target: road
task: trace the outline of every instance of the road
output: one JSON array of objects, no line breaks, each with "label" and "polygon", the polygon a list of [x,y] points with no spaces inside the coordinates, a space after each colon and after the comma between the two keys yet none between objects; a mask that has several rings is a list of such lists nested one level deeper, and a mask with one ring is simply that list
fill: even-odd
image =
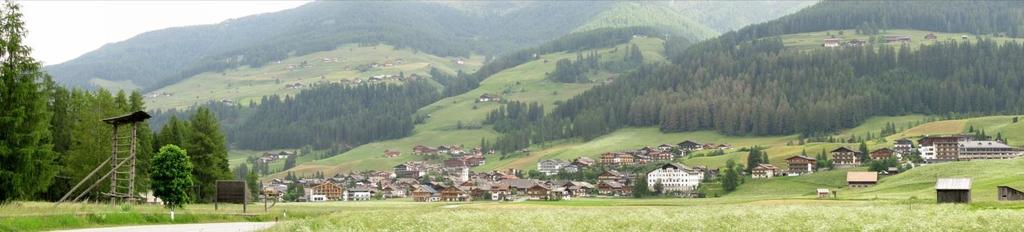
[{"label": "road", "polygon": [[151,232],[232,232],[245,232],[256,231],[268,228],[274,225],[274,222],[238,222],[236,223],[216,223],[194,224],[151,225],[141,226],[132,226],[114,227],[68,230],[61,232],[136,232],[140,231]]}]

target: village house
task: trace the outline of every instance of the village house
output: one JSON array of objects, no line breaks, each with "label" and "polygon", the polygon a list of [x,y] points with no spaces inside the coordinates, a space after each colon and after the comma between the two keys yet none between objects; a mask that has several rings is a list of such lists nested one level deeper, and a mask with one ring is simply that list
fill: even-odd
[{"label": "village house", "polygon": [[960,142],[972,141],[969,136],[952,135],[954,136],[930,136],[922,138],[918,140],[919,150],[922,159],[930,163],[955,161],[958,160],[960,147],[959,146]]},{"label": "village house", "polygon": [[654,186],[659,182],[662,184],[664,193],[693,193],[697,188],[704,177],[702,172],[699,172],[679,164],[668,163],[663,165],[657,169],[653,170],[647,174],[647,186],[651,191],[655,191]]},{"label": "village house", "polygon": [[658,151],[654,151],[647,153],[647,155],[651,160],[658,161],[669,161],[673,159],[673,154],[669,152],[657,150]]},{"label": "village house", "polygon": [[350,188],[345,190],[344,193],[345,201],[366,201],[371,199],[372,193],[371,189],[364,187],[356,187]]},{"label": "village house", "polygon": [[847,172],[847,183],[850,188],[861,188],[873,186],[878,182],[878,172],[856,172],[850,171],[852,172]]},{"label": "village house", "polygon": [[596,162],[596,161],[590,158],[586,157],[578,157],[571,163],[582,168],[585,167],[589,167],[593,166]]},{"label": "village house", "polygon": [[886,148],[882,148],[873,151],[869,153],[869,157],[873,160],[883,160],[891,158],[895,156],[899,159],[899,155],[895,153],[892,149]]},{"label": "village house", "polygon": [[343,200],[343,188],[333,183],[327,182],[322,183],[313,187],[308,190],[306,196],[309,201],[334,201]]},{"label": "village house", "polygon": [[538,162],[538,166],[537,170],[544,174],[549,176],[557,174],[562,168],[570,163],[565,161],[560,160],[556,160],[542,160]]},{"label": "village house", "polygon": [[384,151],[384,156],[387,158],[392,158],[397,157],[401,155],[401,151],[389,149]]},{"label": "village house", "polygon": [[754,167],[751,172],[752,178],[771,178],[779,174],[780,170],[776,166],[769,164],[758,164],[758,166]]},{"label": "village house", "polygon": [[911,36],[907,35],[889,35],[885,36],[885,42],[888,43],[898,42],[903,43],[910,43],[911,41]]},{"label": "village house", "polygon": [[817,161],[815,158],[813,158],[801,155],[797,155],[786,159],[788,166],[787,173],[791,175],[800,175],[808,173],[813,173],[816,167]]},{"label": "village house", "polygon": [[958,159],[965,161],[983,159],[1011,159],[1019,157],[1024,153],[1024,151],[1019,150],[997,141],[964,141],[959,142]]},{"label": "village house", "polygon": [[381,189],[382,193],[385,198],[402,198],[407,197],[407,193],[408,185],[400,184],[392,184],[386,186]]},{"label": "village house", "polygon": [[850,47],[862,47],[866,45],[867,43],[867,41],[855,39],[851,39],[845,43],[845,46]]},{"label": "village house", "polygon": [[839,47],[842,41],[842,39],[838,38],[827,38],[825,39],[824,40],[823,47]]},{"label": "village house", "polygon": [[533,186],[528,188],[527,193],[528,199],[531,200],[549,200],[550,198],[549,192],[551,189],[543,185],[537,184]]},{"label": "village house", "polygon": [[439,152],[436,149],[429,147],[421,145],[416,145],[418,146],[413,147],[413,152],[414,154],[425,155],[435,155]]},{"label": "village house", "polygon": [[417,202],[435,202],[440,200],[440,195],[437,190],[430,186],[426,185],[418,185],[413,189],[412,194],[413,200]]},{"label": "village house", "polygon": [[662,144],[657,147],[658,150],[665,151],[670,151],[675,148],[676,148],[675,145],[667,144]]},{"label": "village house", "polygon": [[587,197],[591,195],[591,193],[595,188],[593,185],[587,182],[575,181],[571,181],[561,186],[565,188],[568,193],[570,197]]},{"label": "village house", "polygon": [[497,102],[501,101],[501,97],[499,95],[491,94],[484,94],[480,96],[477,101],[480,102]]},{"label": "village house", "polygon": [[632,165],[636,164],[636,162],[633,155],[619,152],[611,152],[602,154],[601,159],[601,164],[608,165]]},{"label": "village house", "polygon": [[528,179],[506,179],[508,180],[503,180],[498,183],[501,184],[508,185],[510,193],[514,195],[520,194],[527,193],[530,187],[538,184],[538,180]]},{"label": "village house", "polygon": [[906,155],[911,153],[914,147],[912,141],[904,138],[905,139],[900,139],[895,142],[893,150],[897,153],[899,154]]},{"label": "village house", "polygon": [[831,151],[830,153],[835,166],[838,167],[855,167],[860,165],[861,161],[859,158],[860,152],[850,149],[846,147],[840,147]]},{"label": "village house", "polygon": [[603,195],[612,196],[625,196],[631,194],[631,187],[621,183],[617,181],[605,181],[603,180],[598,182],[597,188],[599,194]]},{"label": "village house", "polygon": [[628,178],[627,176],[615,170],[607,170],[600,175],[596,178],[600,181],[614,181],[623,182],[629,179]]},{"label": "village house", "polygon": [[441,190],[440,196],[442,201],[471,201],[472,199],[469,192],[467,192],[455,185],[451,185],[446,187]]},{"label": "village house", "polygon": [[688,140],[683,141],[677,144],[679,148],[680,149],[684,151],[695,151],[703,149],[703,148],[702,144],[694,141]]}]

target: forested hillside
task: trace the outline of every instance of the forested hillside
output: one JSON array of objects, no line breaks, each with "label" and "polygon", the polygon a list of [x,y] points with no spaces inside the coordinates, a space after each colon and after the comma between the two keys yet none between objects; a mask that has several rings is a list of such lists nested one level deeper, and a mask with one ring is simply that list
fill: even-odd
[{"label": "forested hillside", "polygon": [[[383,43],[402,48],[409,48],[435,55],[466,57],[472,54],[496,57],[527,47],[534,46],[576,31],[610,27],[655,26],[670,28],[690,40],[707,38],[717,33],[699,24],[705,23],[718,25],[717,21],[733,21],[725,18],[693,13],[697,11],[729,7],[736,4],[711,3],[696,7],[660,7],[661,3],[582,2],[578,1],[500,2],[461,3],[457,2],[380,2],[360,1],[348,2],[323,1],[310,3],[294,9],[230,20],[218,24],[173,28],[144,33],[125,41],[110,44],[65,63],[48,66],[47,70],[61,83],[86,87],[118,85],[139,87],[148,92],[198,74],[245,66],[258,67],[271,62],[315,52],[332,50],[343,44],[372,44]],[[781,2],[758,9],[746,8],[735,13],[753,12],[767,18],[777,17],[807,5],[799,2]],[[647,16],[642,19],[606,22],[615,11]],[[673,20],[653,21],[666,17]],[[719,32],[725,27],[715,27]]]},{"label": "forested hillside", "polygon": [[898,44],[869,44],[865,46],[805,51],[786,49],[777,35],[819,30],[860,28],[860,33],[872,33],[891,28],[927,29],[937,31],[995,33],[1011,36],[1020,24],[1003,23],[992,15],[1010,16],[1024,7],[1019,2],[941,2],[826,2],[781,19],[745,28],[693,46],[673,55],[674,65],[644,67],[619,81],[592,89],[560,105],[543,121],[561,124],[529,123],[514,126],[520,128],[497,141],[512,140],[516,149],[526,147],[537,134],[562,134],[569,137],[593,138],[627,126],[658,126],[663,132],[712,130],[731,135],[785,135],[796,133],[810,136],[856,126],[871,116],[911,114],[988,114],[1024,112],[1024,82],[1021,78],[1024,48],[1020,42],[997,43],[989,40],[939,42],[912,50]]}]

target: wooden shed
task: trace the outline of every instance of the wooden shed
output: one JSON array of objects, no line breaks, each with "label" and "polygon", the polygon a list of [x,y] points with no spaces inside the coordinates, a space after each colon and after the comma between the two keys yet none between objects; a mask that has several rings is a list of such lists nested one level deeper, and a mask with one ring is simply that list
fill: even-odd
[{"label": "wooden shed", "polygon": [[1024,200],[1024,192],[1008,186],[998,186],[998,201],[1015,201]]},{"label": "wooden shed", "polygon": [[937,203],[970,203],[971,199],[971,178],[939,178],[936,183]]}]

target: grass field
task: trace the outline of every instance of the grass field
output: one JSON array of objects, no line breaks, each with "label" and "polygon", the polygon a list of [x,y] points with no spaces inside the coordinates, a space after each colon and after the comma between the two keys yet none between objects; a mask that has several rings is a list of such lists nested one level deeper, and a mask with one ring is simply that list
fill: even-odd
[{"label": "grass field", "polygon": [[66,204],[55,208],[52,203],[34,202],[17,202],[0,206],[0,231],[28,231],[149,224],[188,223],[240,221],[284,221],[268,231],[522,231],[653,231],[660,230],[683,231],[739,231],[757,230],[780,231],[1012,231],[1024,227],[1024,203],[991,202],[966,205],[935,204],[926,200],[823,200],[801,199],[725,198],[690,199],[670,198],[640,199],[623,198],[615,199],[589,198],[552,202],[519,202],[515,203],[482,201],[463,203],[426,203],[412,202],[406,199],[358,202],[282,203],[263,213],[261,205],[250,205],[249,213],[241,214],[241,205],[228,205],[214,212],[212,205],[190,205],[177,211],[175,221],[171,222],[166,209],[152,205],[139,205],[128,207],[104,204]]},{"label": "grass field", "polygon": [[[991,39],[1000,43],[1007,41],[1014,41],[1019,42],[1024,41],[1024,39],[1003,37],[983,36],[979,36],[967,33],[954,33],[934,32],[918,30],[893,29],[884,31],[878,34],[882,36],[889,35],[908,35],[912,38],[909,44],[911,49],[915,49],[922,45],[932,44],[938,42],[951,40],[962,41],[961,36],[968,35],[968,41],[976,41],[980,38],[984,38]],[[780,36],[785,46],[791,48],[806,50],[822,48],[823,40],[832,36],[843,39],[843,41],[854,39],[865,41],[869,41],[870,35],[866,35],[856,34],[854,29],[843,30],[843,35],[839,35],[839,30],[822,31],[793,34],[789,34]],[[925,40],[924,38],[928,33],[933,33],[937,36],[937,40]]]},{"label": "grass field", "polygon": [[[407,76],[415,73],[425,77],[433,67],[452,74],[459,70],[472,73],[483,64],[483,57],[476,56],[466,59],[464,64],[456,64],[453,57],[440,57],[407,49],[399,49],[386,45],[368,46],[344,45],[335,50],[314,53],[297,57],[293,57],[257,68],[243,67],[222,72],[208,72],[197,75],[180,82],[164,87],[152,92],[172,94],[153,98],[147,98],[147,106],[152,109],[180,108],[209,101],[231,100],[245,105],[252,101],[257,101],[263,96],[278,94],[290,95],[298,93],[301,89],[286,89],[285,85],[299,83],[306,85],[344,80],[360,79],[366,81],[370,76],[389,74],[398,75],[401,71]],[[363,72],[357,71],[356,66],[392,62],[394,66],[375,68]],[[304,61],[310,66],[302,68],[289,68],[289,66],[298,66]],[[402,64],[393,63],[398,59],[404,60]]]},{"label": "grass field", "polygon": [[[383,170],[403,162],[423,158],[410,155],[412,147],[419,145],[436,146],[448,144],[458,144],[474,147],[478,145],[482,137],[493,141],[499,134],[486,126],[479,129],[458,129],[457,125],[461,122],[465,125],[479,125],[486,117],[487,113],[499,107],[500,103],[475,101],[480,95],[488,93],[501,95],[506,99],[525,102],[537,102],[549,109],[553,108],[555,102],[568,99],[598,84],[594,83],[556,83],[547,79],[545,74],[554,70],[555,61],[565,58],[575,59],[576,53],[563,53],[543,54],[539,59],[500,72],[484,80],[478,88],[460,95],[443,99],[420,109],[419,114],[430,115],[425,123],[417,125],[412,135],[406,138],[384,141],[363,145],[337,156],[300,165],[291,171],[301,174],[322,170],[329,175],[339,171],[356,170]],[[636,38],[629,42],[641,48],[647,62],[666,62],[666,58],[661,54],[664,42],[656,38]],[[597,49],[604,59],[621,59],[626,43],[613,48]],[[383,153],[387,148],[402,151],[402,156],[394,158],[383,158]],[[600,73],[600,77],[614,77],[614,74]],[[283,172],[270,176],[277,177],[285,175]]]}]

